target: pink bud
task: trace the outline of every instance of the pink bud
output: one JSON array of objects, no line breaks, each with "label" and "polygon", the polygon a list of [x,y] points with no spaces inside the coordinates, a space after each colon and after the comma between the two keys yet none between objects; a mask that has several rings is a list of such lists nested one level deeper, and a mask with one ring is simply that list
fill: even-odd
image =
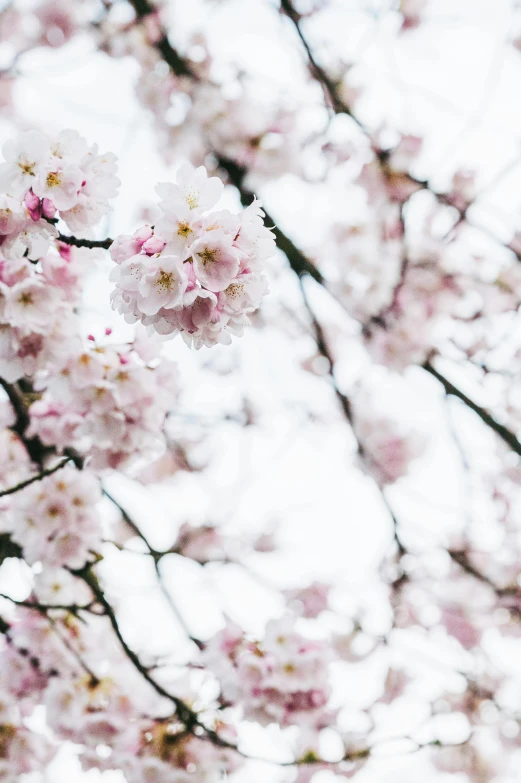
[{"label": "pink bud", "polygon": [[37,221],[41,218],[42,214],[42,206],[39,197],[35,195],[31,189],[26,193],[24,201],[26,207],[32,220]]},{"label": "pink bud", "polygon": [[143,243],[153,236],[153,230],[149,225],[145,225],[134,233],[132,238],[136,243],[139,246],[143,245]]},{"label": "pink bud", "polygon": [[65,261],[70,262],[71,260],[71,256],[72,250],[71,246],[66,243],[59,241],[56,242],[59,254]]},{"label": "pink bud", "polygon": [[166,243],[158,237],[153,236],[143,244],[142,248],[145,253],[150,256],[160,252],[164,248]]},{"label": "pink bud", "polygon": [[91,341],[95,341],[95,337],[91,334],[89,334],[87,338],[87,339]]},{"label": "pink bud", "polygon": [[44,198],[42,202],[42,208],[43,214],[46,218],[53,219],[57,211],[57,210],[53,203],[50,199]]},{"label": "pink bud", "polygon": [[113,331],[112,328],[108,327],[106,327],[105,330],[105,335],[107,336],[111,335],[112,331]]}]

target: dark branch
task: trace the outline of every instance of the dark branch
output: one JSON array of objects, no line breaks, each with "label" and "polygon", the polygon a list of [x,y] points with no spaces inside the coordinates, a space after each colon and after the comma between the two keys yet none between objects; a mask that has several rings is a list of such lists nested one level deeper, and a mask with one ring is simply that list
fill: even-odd
[{"label": "dark branch", "polygon": [[434,368],[430,362],[426,362],[423,366],[425,370],[435,377],[443,386],[447,394],[454,396],[461,400],[469,409],[473,410],[486,425],[492,430],[517,454],[521,457],[521,443],[512,431],[500,423],[489,413],[485,409],[478,405]]},{"label": "dark branch", "polygon": [[58,236],[58,240],[67,245],[76,247],[93,249],[98,248],[105,249],[109,249],[114,240],[110,238],[102,240],[92,240],[77,238],[75,236],[60,234]]},{"label": "dark branch", "polygon": [[41,472],[25,480],[14,486],[4,490],[0,490],[0,497],[1,497],[13,494],[23,489],[33,483],[47,476],[49,476],[56,472],[66,465],[71,459],[71,457],[65,457],[58,463],[52,467],[41,471]]},{"label": "dark branch", "polygon": [[93,611],[93,602],[85,605],[71,604],[43,604],[39,602],[28,600],[17,600],[6,594],[0,592],[0,598],[1,598],[21,607],[34,610],[45,614],[50,611],[57,610],[67,611],[73,614],[76,614],[81,611],[90,612],[99,615],[99,612]]},{"label": "dark branch", "polygon": [[[277,246],[285,254],[292,269],[300,277],[307,274],[321,284],[325,284],[324,278],[318,269],[280,228],[276,226],[273,219],[263,207],[266,217],[266,222],[272,226]],[[227,173],[230,183],[236,187],[239,192],[243,207],[251,204],[255,197],[254,193],[243,184],[248,172],[245,168],[229,158],[217,155],[218,166]]]},{"label": "dark branch", "polygon": [[100,587],[97,578],[89,565],[81,570],[72,572],[86,583],[91,589],[97,601],[102,605],[122,648],[126,655],[143,677],[154,689],[160,695],[172,702],[176,708],[176,713],[180,721],[185,725],[187,730],[192,733],[198,727],[213,743],[234,749],[236,748],[221,738],[214,732],[206,728],[200,721],[197,714],[182,700],[169,692],[151,676],[148,670],[141,662],[138,656],[128,645],[121,632],[114,612],[103,591]]}]

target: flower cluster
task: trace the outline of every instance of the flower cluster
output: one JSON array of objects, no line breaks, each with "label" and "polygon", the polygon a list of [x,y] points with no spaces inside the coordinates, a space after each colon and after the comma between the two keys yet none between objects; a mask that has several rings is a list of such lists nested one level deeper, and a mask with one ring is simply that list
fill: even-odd
[{"label": "flower cluster", "polygon": [[75,569],[81,568],[99,548],[101,543],[101,527],[96,505],[102,499],[98,480],[88,471],[78,471],[73,467],[66,466],[60,470],[11,496],[8,509],[2,513],[2,528],[11,534],[12,539],[22,547],[25,560],[31,564],[41,560],[52,566],[65,566]]},{"label": "flower cluster", "polygon": [[[63,348],[64,341],[77,331],[77,318],[74,313],[74,308],[77,303],[81,292],[79,283],[83,276],[83,254],[88,251],[60,246],[58,253],[50,251],[37,265],[24,256],[22,247],[19,258],[0,258],[0,374],[7,382],[13,382],[24,376],[30,376],[45,367],[47,362],[59,356]],[[41,252],[46,252],[46,248],[41,248]]]},{"label": "flower cluster", "polygon": [[[190,781],[195,774],[197,780],[206,783],[218,783],[224,773],[228,775],[235,771],[244,763],[237,753],[217,746],[209,742],[179,731],[178,727],[166,721],[142,721],[142,732],[139,744],[125,754],[117,753],[117,768],[122,770],[128,783],[169,783],[174,779],[181,781]],[[220,723],[217,727],[220,736],[229,741],[236,741],[232,728]],[[114,768],[114,760],[111,760],[110,768]]]},{"label": "flower cluster", "polygon": [[96,468],[117,468],[163,444],[162,430],[166,415],[176,394],[177,380],[174,364],[166,360],[159,362],[152,341],[138,339],[132,344],[99,346],[92,338],[86,346],[72,344],[59,358],[48,364],[47,371],[40,376],[36,388],[44,390],[41,398],[30,406],[30,435],[37,435],[45,445],[54,446],[60,451],[72,446],[83,455],[91,456],[90,466]]},{"label": "flower cluster", "polygon": [[130,698],[120,689],[118,681],[109,677],[93,678],[84,675],[76,678],[53,679],[47,688],[44,699],[50,726],[60,737],[86,746],[85,750],[93,752],[101,743],[110,746],[113,751],[131,753],[135,752],[139,736],[139,729],[135,714],[135,706]]},{"label": "flower cluster", "polygon": [[262,642],[247,641],[238,627],[230,624],[211,640],[204,654],[209,669],[213,670],[220,681],[222,696],[225,700],[242,705],[245,718],[266,725],[276,722],[282,726],[296,724],[317,730],[330,722],[332,714],[327,708],[330,692],[328,665],[331,661],[331,647],[323,641],[305,638],[295,630],[295,619],[291,615],[269,622]]},{"label": "flower cluster", "polygon": [[226,210],[208,212],[218,201],[223,188],[222,182],[216,177],[208,178],[204,166],[194,170],[190,164],[184,164],[178,171],[176,184],[162,184],[157,187],[162,215],[153,229],[147,225],[131,236],[118,236],[111,248],[111,255],[117,266],[110,275],[116,286],[112,294],[112,306],[123,314],[129,323],[140,321],[162,335],[173,335],[180,333],[188,344],[196,348],[231,342],[231,335],[242,335],[244,327],[249,323],[248,315],[258,308],[268,286],[262,271],[263,264],[274,252],[274,241],[271,231],[264,226],[259,202],[255,201],[238,215]]},{"label": "flower cluster", "polygon": [[5,160],[0,166],[0,375],[9,382],[32,375],[58,354],[70,334],[76,332],[74,309],[81,297],[81,283],[84,277],[84,254],[92,251],[73,248],[58,240],[59,235],[55,224],[60,217],[72,231],[86,232],[109,210],[109,199],[116,195],[115,159],[113,155],[99,155],[96,146],[89,147],[86,141],[73,130],[65,130],[52,140],[35,130],[22,133],[17,139],[6,142],[3,148]]},{"label": "flower cluster", "polygon": [[[7,141],[2,148],[5,162],[0,165],[0,193],[5,194],[2,214],[7,230],[1,232],[10,236],[1,246],[11,248],[21,243],[17,236],[26,232],[37,234],[44,230],[49,231],[49,221],[58,215],[72,231],[84,231],[97,223],[101,217],[109,211],[109,200],[117,195],[117,189],[120,183],[116,176],[116,158],[111,152],[100,156],[97,145],[89,146],[86,140],[73,130],[64,130],[57,137],[49,138],[38,131],[32,130],[21,134],[17,139]],[[39,252],[28,257],[39,258],[44,252]]]}]

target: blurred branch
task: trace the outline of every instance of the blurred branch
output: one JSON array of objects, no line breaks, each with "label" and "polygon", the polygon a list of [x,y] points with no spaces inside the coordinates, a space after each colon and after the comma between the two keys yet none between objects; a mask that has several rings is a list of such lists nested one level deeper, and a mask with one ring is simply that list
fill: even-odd
[{"label": "blurred branch", "polygon": [[157,578],[160,589],[169,606],[189,640],[195,644],[199,649],[203,649],[204,643],[192,635],[182,615],[165,585],[160,569],[160,562],[162,558],[166,553],[159,552],[153,548],[145,535],[131,517],[128,513],[114,497],[114,496],[103,487],[103,493],[119,510],[124,520],[138,537],[141,539],[148,549],[148,554],[152,557]]},{"label": "blurred branch", "polygon": [[[91,589],[97,601],[102,605],[120,644],[126,655],[143,677],[154,689],[160,695],[172,702],[176,708],[176,713],[180,721],[185,724],[187,730],[191,732],[197,727],[206,733],[215,734],[200,723],[198,716],[183,700],[170,693],[150,675],[149,671],[141,662],[138,656],[128,645],[121,632],[113,609],[100,586],[90,564],[82,569],[71,572],[82,579]],[[217,743],[227,746],[221,738],[217,734],[213,738]]]},{"label": "blurred branch", "polygon": [[81,611],[91,612],[99,615],[99,613],[94,611],[95,601],[84,605],[72,604],[43,604],[39,602],[30,600],[17,600],[10,596],[0,592],[0,598],[8,601],[17,606],[38,611],[40,612],[47,613],[48,611],[57,610],[67,611],[73,614],[76,614]]},{"label": "blurred branch", "polygon": [[13,494],[23,489],[31,484],[55,473],[67,464],[71,459],[71,457],[64,457],[62,460],[52,467],[41,471],[41,472],[23,481],[16,485],[4,490],[0,490],[0,497],[1,497]]}]

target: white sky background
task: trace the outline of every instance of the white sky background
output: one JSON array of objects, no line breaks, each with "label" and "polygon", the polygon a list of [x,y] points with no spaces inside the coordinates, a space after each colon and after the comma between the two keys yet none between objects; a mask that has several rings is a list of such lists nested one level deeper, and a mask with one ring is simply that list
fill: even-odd
[{"label": "white sky background", "polygon": [[[114,479],[113,492],[130,507],[156,547],[169,546],[181,522],[221,521],[226,529],[249,536],[273,524],[281,548],[273,556],[258,556],[252,565],[273,583],[297,585],[315,577],[340,585],[334,596],[339,612],[348,612],[354,601],[371,607],[368,625],[380,626],[377,568],[391,540],[392,530],[373,484],[354,467],[354,443],[326,379],[302,372],[298,363],[309,356],[311,344],[296,331],[270,324],[270,318],[279,318],[281,301],[304,317],[293,273],[279,271],[285,262],[280,256],[273,265],[272,293],[264,308],[266,327],[250,331],[233,345],[192,353],[179,338],[166,348],[178,360],[184,392],[179,408],[179,427],[187,423],[210,433],[207,454],[213,455],[205,478],[180,473],[169,485],[150,490]],[[363,119],[375,126],[385,115],[396,127],[427,137],[416,171],[420,177],[437,172],[433,185],[443,187],[456,168],[479,166],[478,186],[485,189],[506,166],[521,164],[519,144],[521,128],[521,54],[504,44],[521,28],[521,21],[510,0],[431,0],[423,29],[397,39],[398,16],[377,13],[388,3],[339,0],[309,29],[327,65],[329,52],[358,61],[352,80],[368,88],[359,106]],[[111,235],[137,227],[141,206],[154,202],[154,185],[170,176],[155,151],[149,118],[134,98],[135,63],[95,53],[89,37],[79,37],[61,50],[40,50],[24,57],[14,99],[27,125],[55,131],[70,127],[118,155],[122,188],[107,230]],[[478,514],[479,498],[470,502],[458,455],[448,435],[446,411],[438,385],[419,370],[409,370],[405,380],[388,381],[375,374],[382,402],[430,437],[428,453],[388,495],[402,523],[402,536],[412,549],[428,547],[463,525],[465,504]],[[304,85],[302,53],[288,24],[279,18],[269,0],[227,0],[205,3],[198,0],[171,0],[174,40],[182,45],[191,33],[203,28],[217,60],[245,64],[270,91],[281,91],[291,101],[314,100],[316,88]],[[219,629],[222,609],[253,631],[260,631],[265,620],[282,609],[276,594],[262,588],[237,568],[203,570],[173,557],[164,563],[166,579],[194,634],[204,637]],[[108,553],[105,572],[118,599],[119,616],[130,643],[142,652],[187,654],[183,638],[155,590],[153,575],[139,555]],[[332,185],[306,184],[289,175],[259,191],[278,223],[304,247],[318,243],[330,224],[353,208]],[[319,316],[338,326],[339,379],[348,386],[364,372],[368,362],[358,344],[355,327],[309,284]],[[486,192],[478,215],[507,239],[519,220],[519,167]],[[401,783],[433,779],[428,762],[416,755],[395,760],[371,761],[355,780]],[[87,296],[86,331],[100,334],[106,324],[127,335],[122,320],[108,308],[108,261],[94,274]],[[454,403],[455,419],[480,462],[485,465],[492,440]],[[97,780],[98,773],[80,774],[73,757],[66,754],[53,766],[46,783]],[[223,412],[234,413],[245,397],[259,415],[258,424],[249,428],[213,423]],[[340,681],[338,690],[362,706],[367,695],[356,683],[359,668],[354,666],[352,675]],[[413,649],[406,653],[434,688],[444,675]],[[408,720],[416,720],[415,705],[409,703],[389,733],[406,734]],[[271,769],[257,767],[238,776],[245,783],[271,781]],[[0,123],[1,141],[13,134],[9,119]],[[238,207],[234,192],[226,192],[223,203]],[[437,775],[436,779],[460,783],[465,777]],[[11,569],[2,580],[18,590]],[[322,120],[309,113],[310,127]],[[374,673],[373,687],[377,688],[381,675]],[[310,424],[309,409],[320,419]]]}]

